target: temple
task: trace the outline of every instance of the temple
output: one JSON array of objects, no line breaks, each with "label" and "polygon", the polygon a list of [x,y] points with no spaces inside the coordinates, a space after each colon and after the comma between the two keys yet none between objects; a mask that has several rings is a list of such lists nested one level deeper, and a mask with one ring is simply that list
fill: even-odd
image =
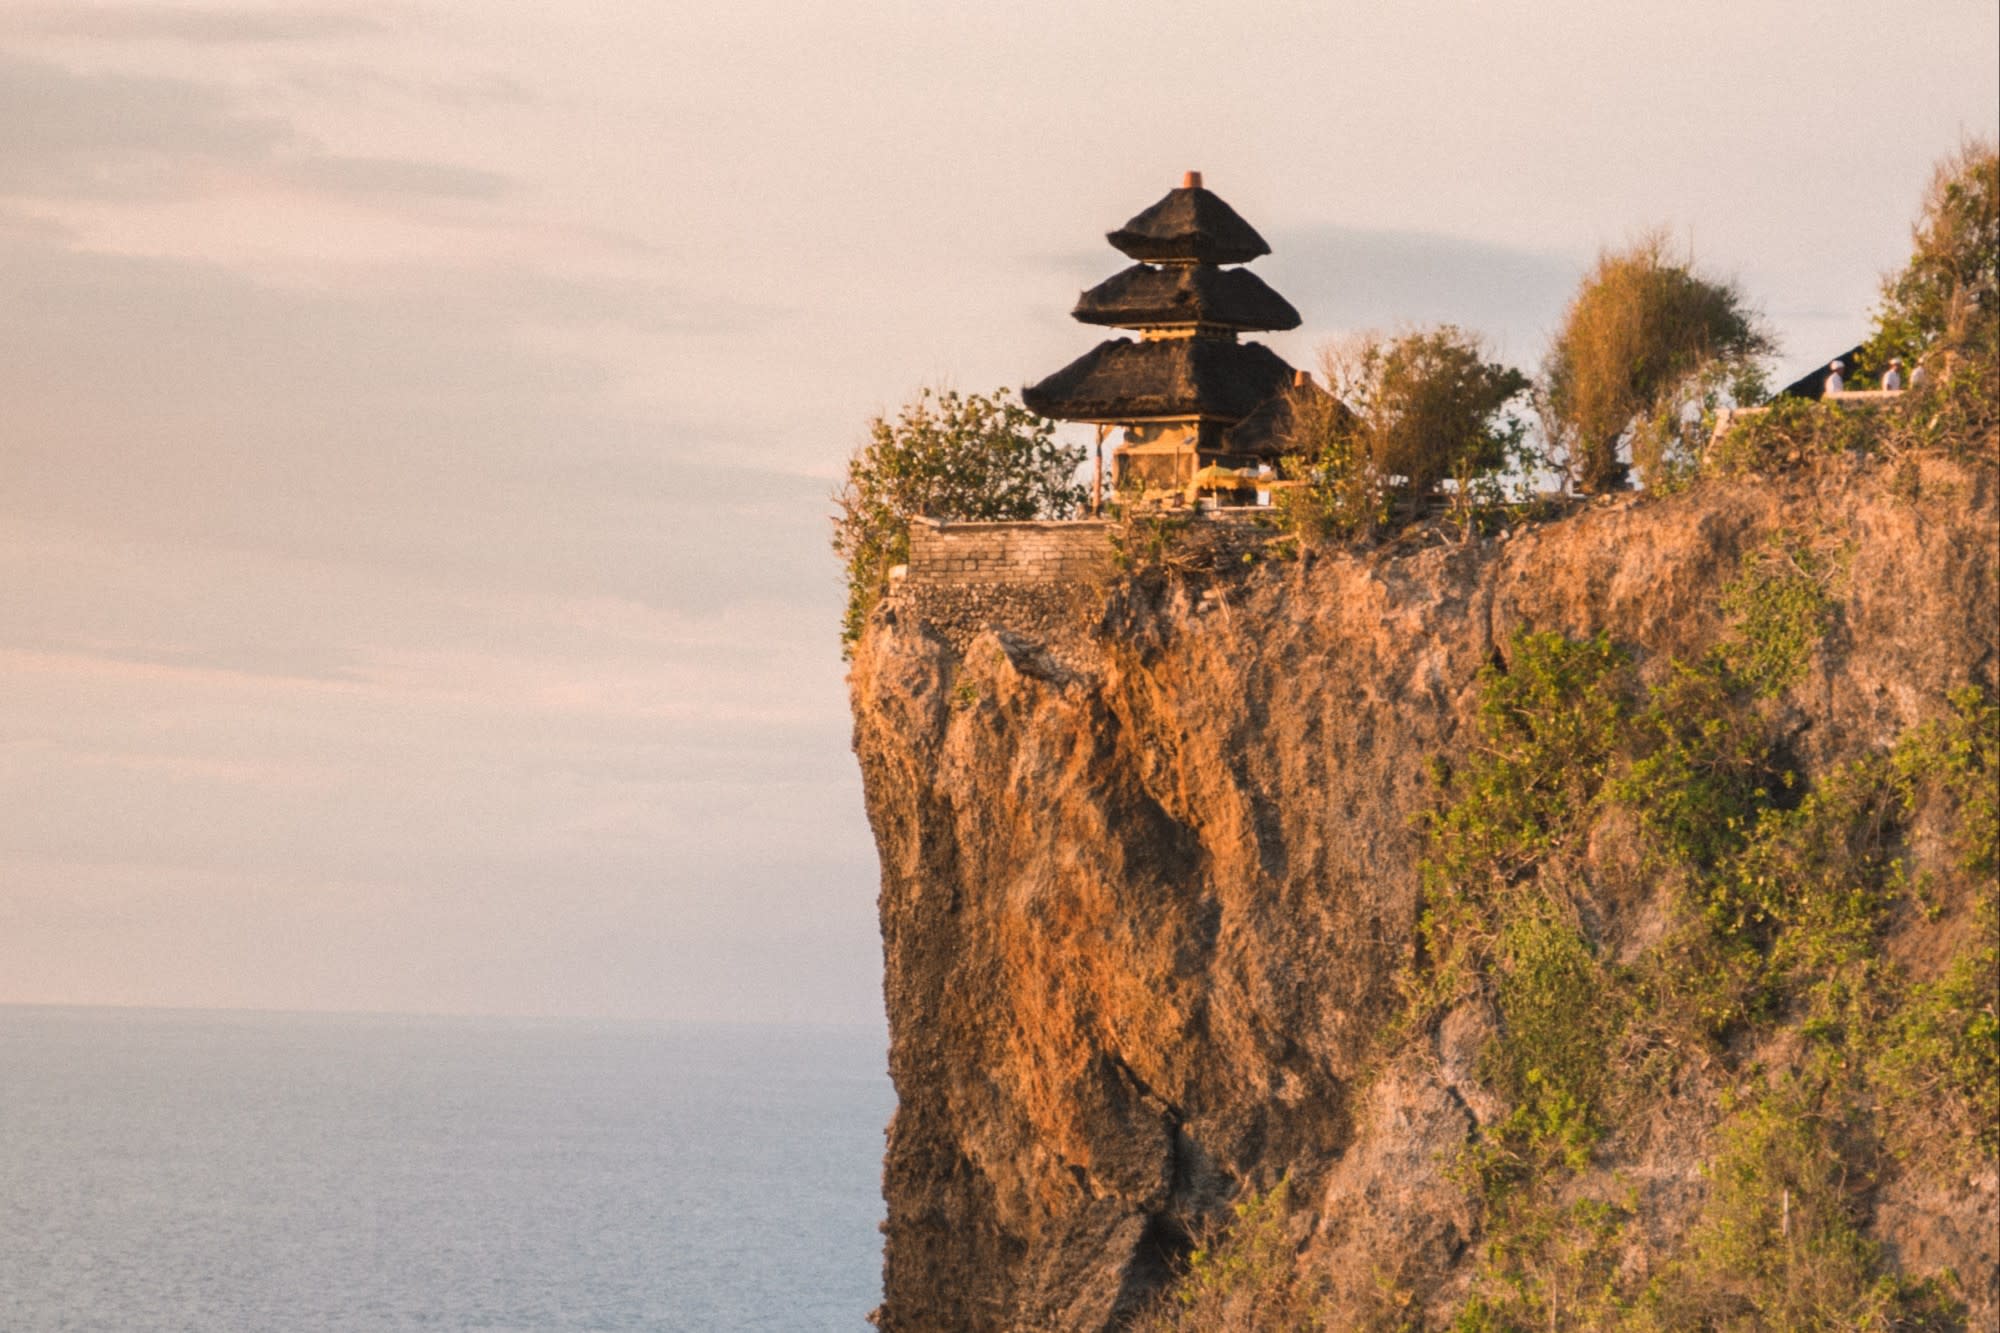
[{"label": "temple", "polygon": [[1277,460],[1278,436],[1269,428],[1296,376],[1285,360],[1259,343],[1238,341],[1242,332],[1291,330],[1300,324],[1298,311],[1254,273],[1237,267],[1271,251],[1262,237],[1220,197],[1203,188],[1199,172],[1188,172],[1181,186],[1107,236],[1112,246],[1138,262],[1082,294],[1071,314],[1080,322],[1136,331],[1139,339],[1113,338],[1022,392],[1030,409],[1054,419],[1097,424],[1100,448],[1109,431],[1123,429],[1113,455],[1113,486],[1123,495],[1177,502],[1210,482],[1223,501],[1255,495],[1255,485],[1227,474],[1252,472]]}]

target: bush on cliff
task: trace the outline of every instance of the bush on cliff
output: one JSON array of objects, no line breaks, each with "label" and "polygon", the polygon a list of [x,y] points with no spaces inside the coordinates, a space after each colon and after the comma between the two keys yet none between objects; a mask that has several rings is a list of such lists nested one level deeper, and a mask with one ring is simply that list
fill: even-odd
[{"label": "bush on cliff", "polygon": [[1306,484],[1279,493],[1290,527],[1313,537],[1366,534],[1388,520],[1394,498],[1416,507],[1448,480],[1455,483],[1454,497],[1469,504],[1481,488],[1505,471],[1522,469],[1526,424],[1510,408],[1530,386],[1522,372],[1491,360],[1483,340],[1451,324],[1397,334],[1363,333],[1330,345],[1322,353],[1322,370],[1332,394],[1295,390],[1286,471]]},{"label": "bush on cliff", "polygon": [[1482,339],[1451,324],[1396,335],[1364,334],[1329,347],[1322,361],[1331,391],[1351,408],[1357,438],[1377,473],[1408,494],[1419,498],[1435,492],[1446,478],[1465,482],[1507,467],[1525,434],[1525,424],[1506,408],[1529,387],[1525,374],[1489,359]]},{"label": "bush on cliff", "polygon": [[908,560],[909,521],[918,516],[950,520],[1018,520],[1072,517],[1086,495],[1076,478],[1085,450],[1055,441],[1053,425],[1016,402],[1005,388],[988,395],[925,388],[892,419],[879,416],[870,421],[868,438],[849,458],[845,481],[833,497],[840,510],[834,521],[833,547],[845,565],[848,593],[842,643],[853,644],[886,583],[889,569]]},{"label": "bush on cliff", "polygon": [[1628,474],[1619,449],[1624,444],[1649,485],[1690,459],[1699,442],[1702,417],[1724,401],[1748,402],[1763,396],[1761,361],[1775,346],[1734,285],[1705,278],[1670,253],[1665,235],[1654,231],[1623,251],[1603,253],[1571,302],[1547,356],[1535,398],[1545,433],[1573,483],[1587,494],[1621,488]]},{"label": "bush on cliff", "polygon": [[1886,403],[1855,405],[1798,398],[1779,398],[1764,412],[1739,418],[1702,450],[1702,471],[1721,476],[1776,472],[1838,457],[1899,460],[1916,482],[1914,455],[1927,452],[1953,457],[2000,459],[2000,359],[1993,348],[1973,348],[1955,357],[1926,383]]},{"label": "bush on cliff", "polygon": [[1938,359],[1939,352],[1991,359],[2000,340],[2000,152],[1992,141],[1969,140],[1937,164],[1912,230],[1913,251],[1907,266],[1886,278],[1869,360],[1880,365],[1893,355],[1914,362]]},{"label": "bush on cliff", "polygon": [[[1953,691],[1925,724],[1810,777],[1793,766],[1784,699],[1799,689],[1835,625],[1846,552],[1829,532],[1785,529],[1750,547],[1722,600],[1727,626],[1703,651],[1648,683],[1633,656],[1607,639],[1520,631],[1480,677],[1472,736],[1453,762],[1434,765],[1439,802],[1423,824],[1422,909],[1402,1020],[1385,1029],[1384,1058],[1411,1044],[1426,1052],[1448,1012],[1493,1015],[1472,1070],[1488,1107],[1451,1171],[1474,1211],[1469,1282],[1423,1325],[1476,1333],[1531,1330],[1963,1329],[1968,1285],[1982,1281],[1885,1242],[1874,1215],[1887,1187],[1930,1198],[1994,1171],[2000,1138],[2000,706],[1975,685]],[[1412,1327],[1403,1292],[1384,1292],[1399,1313],[1365,1323],[1325,1289],[1329,1272],[1301,1254],[1270,1198],[1246,1195],[1226,1232],[1207,1239],[1144,1329]],[[1705,1163],[1694,1199],[1630,1169],[1666,1140]],[[1640,922],[1616,886],[1634,876],[1667,885],[1657,920]],[[1951,925],[1921,950],[1905,948],[1915,919]]]},{"label": "bush on cliff", "polygon": [[1130,1326],[1132,1333],[1203,1333],[1207,1330],[1308,1330],[1326,1327],[1324,1281],[1310,1274],[1300,1274],[1296,1263],[1299,1245],[1293,1234],[1293,1212],[1289,1182],[1282,1180],[1269,1191],[1246,1193],[1232,1208],[1228,1225],[1206,1230],[1189,1256],[1183,1277]]},{"label": "bush on cliff", "polygon": [[[2000,836],[2000,711],[1975,687],[1954,693],[1949,713],[1807,785],[1787,767],[1768,702],[1796,684],[1829,623],[1821,608],[1838,561],[1787,537],[1751,551],[1725,602],[1732,628],[1709,654],[1642,692],[1625,658],[1603,642],[1523,633],[1482,677],[1478,737],[1460,772],[1440,771],[1444,801],[1429,821],[1419,959],[1409,978],[1413,1028],[1427,1025],[1452,1004],[1482,995],[1501,1020],[1480,1061],[1481,1081],[1509,1112],[1480,1129],[1459,1166],[1482,1211],[1479,1272],[1454,1328],[1958,1328],[1954,1277],[1910,1274],[1865,1233],[1874,1185],[1896,1168],[1939,1176],[1991,1169],[2000,1136],[1989,1127],[2000,1108],[2000,924],[1992,872]],[[1696,1125],[1714,1146],[1709,1191],[1692,1229],[1650,1278],[1614,1262],[1641,1217],[1632,1197],[1619,1197],[1616,1164],[1675,1101],[1682,1133]],[[1639,829],[1648,872],[1676,886],[1674,916],[1652,943],[1621,959],[1604,943],[1596,841],[1614,826]],[[1973,901],[1974,928],[1926,980],[1882,948],[1896,913],[1920,912],[1930,898]]]}]

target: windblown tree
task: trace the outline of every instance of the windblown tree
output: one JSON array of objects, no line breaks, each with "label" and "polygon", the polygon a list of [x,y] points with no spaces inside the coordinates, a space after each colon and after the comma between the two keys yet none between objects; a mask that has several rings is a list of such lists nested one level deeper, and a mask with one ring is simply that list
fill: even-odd
[{"label": "windblown tree", "polygon": [[1699,440],[1702,416],[1728,399],[1739,403],[1763,396],[1762,361],[1775,345],[1733,284],[1704,278],[1671,253],[1664,233],[1654,231],[1623,251],[1603,253],[1571,302],[1545,361],[1535,403],[1553,452],[1579,490],[1592,493],[1621,488],[1629,476],[1620,448],[1625,445],[1649,485],[1691,456]]},{"label": "windblown tree", "polygon": [[1906,268],[1885,278],[1871,351],[1876,364],[1898,355],[1913,363],[1943,351],[1990,358],[2000,351],[2000,152],[1993,141],[1969,140],[1937,164],[1912,230],[1913,250]]},{"label": "windblown tree", "polygon": [[1481,338],[1451,324],[1392,335],[1361,333],[1325,348],[1321,363],[1332,397],[1309,387],[1295,391],[1291,417],[1292,469],[1308,481],[1303,494],[1287,497],[1291,507],[1312,511],[1313,526],[1328,534],[1358,531],[1380,519],[1388,501],[1401,497],[1414,507],[1451,479],[1462,496],[1475,482],[1509,467],[1525,435],[1525,424],[1510,409],[1530,385],[1521,371],[1490,360]]},{"label": "windblown tree", "polygon": [[1081,505],[1086,491],[1075,477],[1086,450],[1055,441],[1053,424],[1029,411],[1003,389],[987,396],[926,388],[891,420],[881,416],[870,421],[868,438],[850,457],[844,483],[833,497],[840,510],[834,521],[833,547],[846,566],[848,597],[842,642],[855,642],[886,583],[889,570],[908,559],[910,520],[919,516],[949,520],[1015,520],[1071,517]]}]

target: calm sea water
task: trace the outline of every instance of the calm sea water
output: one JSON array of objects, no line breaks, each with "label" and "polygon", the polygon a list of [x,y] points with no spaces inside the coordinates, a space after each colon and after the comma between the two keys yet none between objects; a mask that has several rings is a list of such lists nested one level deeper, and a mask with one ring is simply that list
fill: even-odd
[{"label": "calm sea water", "polygon": [[861,1330],[879,1294],[882,1129],[893,1106],[879,1030],[646,1026],[552,1022],[0,1007],[0,1330]]}]

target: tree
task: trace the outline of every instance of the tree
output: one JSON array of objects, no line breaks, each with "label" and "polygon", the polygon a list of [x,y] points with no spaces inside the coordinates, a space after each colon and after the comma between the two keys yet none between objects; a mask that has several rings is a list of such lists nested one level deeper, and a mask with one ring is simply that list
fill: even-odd
[{"label": "tree", "polygon": [[878,416],[869,423],[869,437],[850,457],[844,483],[833,497],[840,510],[834,521],[833,547],[845,564],[849,592],[842,642],[854,643],[887,582],[889,569],[907,560],[909,521],[918,516],[950,520],[1016,520],[1071,517],[1082,504],[1086,491],[1075,479],[1086,449],[1056,442],[1053,425],[1014,401],[1005,388],[986,396],[926,388],[891,420]]},{"label": "tree", "polygon": [[1354,413],[1338,399],[1304,378],[1288,392],[1281,471],[1291,484],[1273,493],[1282,523],[1290,531],[1316,539],[1370,535],[1386,518],[1384,489],[1359,434]]},{"label": "tree", "polygon": [[1875,365],[1897,355],[1913,362],[1938,349],[1991,358],[2000,342],[2000,154],[1993,141],[1968,140],[1936,165],[1912,230],[1913,250],[1907,266],[1885,278],[1871,349]]},{"label": "tree", "polygon": [[1775,346],[1733,284],[1706,279],[1670,254],[1665,233],[1653,232],[1621,252],[1603,252],[1571,302],[1545,361],[1535,400],[1550,445],[1573,482],[1586,493],[1622,488],[1629,472],[1620,458],[1620,444],[1629,442],[1632,457],[1650,485],[1675,464],[1690,458],[1699,438],[1701,416],[1729,398],[1740,403],[1763,396],[1761,361]]},{"label": "tree", "polygon": [[1332,389],[1354,412],[1360,438],[1379,475],[1415,498],[1431,495],[1447,478],[1461,481],[1505,467],[1525,428],[1506,408],[1530,386],[1519,370],[1486,360],[1484,340],[1452,324],[1385,337],[1369,333],[1332,346],[1322,360]]},{"label": "tree", "polygon": [[1362,333],[1327,347],[1322,354],[1322,369],[1334,396],[1307,389],[1295,391],[1291,417],[1291,467],[1307,484],[1286,498],[1287,507],[1308,525],[1325,534],[1363,531],[1384,517],[1387,499],[1399,494],[1415,505],[1453,479],[1462,498],[1479,478],[1497,473],[1511,464],[1525,434],[1525,426],[1508,408],[1530,385],[1520,371],[1488,360],[1483,340],[1453,325],[1444,325],[1394,335]]}]

